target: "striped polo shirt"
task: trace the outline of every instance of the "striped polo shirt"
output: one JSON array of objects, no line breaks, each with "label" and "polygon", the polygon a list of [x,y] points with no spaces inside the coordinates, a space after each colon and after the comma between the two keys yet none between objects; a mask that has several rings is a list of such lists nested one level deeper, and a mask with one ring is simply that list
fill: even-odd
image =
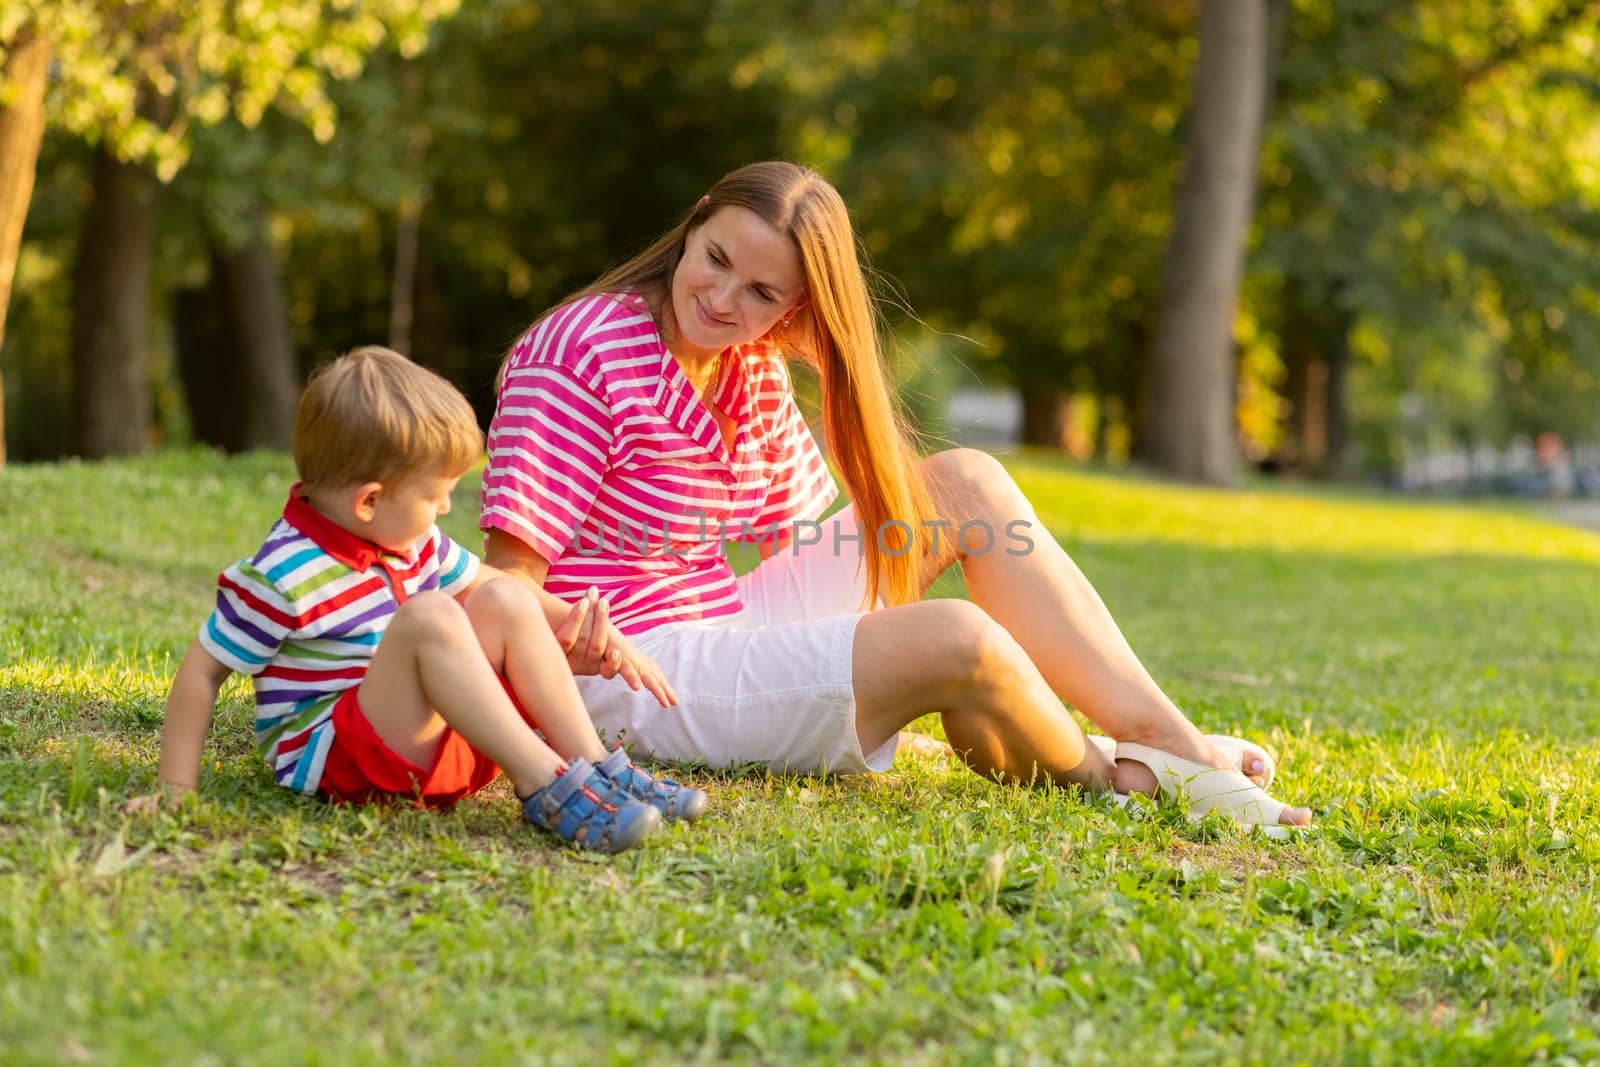
[{"label": "striped polo shirt", "polygon": [[298,484],[291,492],[283,514],[254,556],[235,563],[220,575],[216,608],[199,633],[200,644],[227,668],[253,676],[257,705],[255,732],[257,744],[281,785],[309,794],[316,793],[333,736],[331,710],[339,695],[361,683],[380,640],[400,604],[421,591],[438,589],[455,596],[468,587],[478,571],[479,559],[433,527],[407,556],[396,555],[338,526],[297,495]]},{"label": "striped polo shirt", "polygon": [[794,522],[819,519],[838,492],[792,394],[786,366],[778,353],[748,345],[726,356],[714,401],[737,425],[732,451],[662,339],[642,297],[629,293],[587,297],[562,306],[534,324],[512,349],[489,434],[481,527],[506,531],[551,562],[544,588],[570,602],[595,585],[610,604],[610,618],[623,634],[637,634],[664,624],[731,616],[742,610],[724,546],[729,539],[756,542],[794,529]]}]

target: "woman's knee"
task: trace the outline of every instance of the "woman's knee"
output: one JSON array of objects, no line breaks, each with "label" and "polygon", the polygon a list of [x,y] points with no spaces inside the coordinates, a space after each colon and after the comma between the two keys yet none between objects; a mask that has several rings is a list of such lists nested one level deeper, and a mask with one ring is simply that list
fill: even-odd
[{"label": "woman's knee", "polygon": [[995,457],[979,449],[959,447],[942,451],[926,457],[922,460],[922,468],[925,475],[931,482],[960,488],[989,489],[998,485],[1014,485],[1010,474]]},{"label": "woman's knee", "polygon": [[958,690],[966,700],[986,701],[1005,689],[1021,667],[1017,657],[1026,655],[1010,634],[983,609],[965,600],[951,599],[925,602],[932,609],[929,630],[937,636],[933,648],[928,649],[928,663],[944,676],[943,681]]},{"label": "woman's knee", "polygon": [[[958,524],[982,523],[1003,524],[1013,519],[1024,517],[1025,501],[1009,471],[994,457],[980,450],[969,448],[954,448],[926,457],[922,462],[923,475],[941,519]],[[970,542],[976,534],[971,530],[961,533],[963,542]],[[1003,530],[991,530],[992,536],[1003,536]]]}]

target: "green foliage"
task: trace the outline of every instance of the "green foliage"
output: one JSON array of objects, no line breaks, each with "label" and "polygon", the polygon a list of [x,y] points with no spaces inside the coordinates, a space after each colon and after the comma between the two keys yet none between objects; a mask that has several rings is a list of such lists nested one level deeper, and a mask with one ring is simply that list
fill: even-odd
[{"label": "green foliage", "polygon": [[1600,185],[1591,163],[1596,118],[1585,88],[1600,34],[1585,4],[1536,0],[1499,4],[1296,2],[1281,66],[1281,100],[1264,152],[1257,268],[1309,295],[1319,313],[1311,328],[1350,335],[1362,359],[1355,400],[1374,450],[1387,453],[1404,430],[1398,399],[1411,393],[1423,408],[1426,433],[1438,438],[1503,440],[1511,433],[1552,429],[1590,440],[1600,377],[1600,321],[1593,295],[1600,283],[1592,248],[1600,226]]},{"label": "green foliage", "polygon": [[[1145,367],[1183,135],[1197,4],[1089,0],[966,5],[948,0],[867,0],[853,4],[486,0],[462,8],[436,0],[219,4],[151,0],[119,6],[67,0],[7,6],[0,18],[0,48],[28,25],[51,26],[60,54],[36,218],[31,218],[6,359],[14,455],[50,455],[66,420],[61,324],[83,186],[72,144],[99,128],[125,151],[187,167],[171,185],[155,297],[204,279],[208,244],[239,242],[265,219],[288,278],[289,310],[302,365],[387,335],[399,216],[421,208],[413,351],[454,377],[486,411],[497,357],[527,321],[667,226],[726,170],[778,154],[819,166],[843,191],[890,301],[899,362],[930,422],[956,381],[1008,381],[1035,395],[1078,393],[1102,454],[1121,453],[1147,385]],[[1408,447],[1552,430],[1590,440],[1600,372],[1600,174],[1594,170],[1597,29],[1585,3],[1552,0],[1476,5],[1437,0],[1281,0],[1285,13],[1239,323],[1242,425],[1259,453],[1283,443],[1293,368],[1351,351],[1349,407],[1371,466],[1385,468]],[[175,114],[157,131],[138,86],[171,90]]]},{"label": "green foliage", "polygon": [[[1262,739],[1279,752],[1281,793],[1313,805],[1320,829],[1278,845],[1157,807],[1123,811],[1062,791],[1001,789],[939,762],[904,756],[887,776],[832,780],[682,769],[714,795],[713,815],[634,854],[598,860],[556,848],[518,827],[503,785],[444,813],[326,807],[277,788],[251,748],[248,688],[231,684],[209,743],[200,799],[169,815],[127,820],[118,803],[152,777],[166,682],[210,602],[216,570],[257,544],[292,476],[282,457],[170,453],[130,462],[9,467],[0,483],[0,572],[9,594],[0,634],[0,1030],[8,1062],[286,1061],[891,1063],[1584,1062],[1600,1058],[1600,903],[1594,892],[1600,821],[1592,709],[1600,684],[1600,637],[1589,623],[1600,587],[1600,538],[1509,512],[1392,505],[1359,497],[1192,491],[1068,472],[1041,455],[1013,465],[1045,519],[1099,586],[1157,675],[1204,726]],[[463,485],[449,528],[470,534],[476,488]]]},{"label": "green foliage", "polygon": [[[619,2],[555,5],[499,0],[471,6],[441,29],[437,43],[416,66],[416,102],[407,115],[390,113],[409,72],[385,63],[374,88],[355,82],[340,93],[354,118],[334,141],[339,158],[327,162],[346,174],[371,164],[369,182],[396,175],[392,148],[410,128],[422,130],[427,146],[412,189],[423,199],[415,353],[449,373],[484,410],[490,406],[493,371],[512,338],[544,309],[656,235],[726,171],[751,160],[781,155],[776,97],[764,87],[731,82],[728,58],[750,50],[768,25],[757,6],[647,5]],[[291,297],[304,342],[325,353],[384,336],[395,216],[382,206],[362,212],[351,197],[351,225],[328,226],[313,211],[296,212],[289,270]]]},{"label": "green foliage", "polygon": [[331,139],[337,114],[327,92],[330,79],[349,80],[361,74],[369,54],[388,38],[403,55],[416,56],[426,46],[430,24],[455,12],[460,0],[128,0],[111,6],[94,0],[27,0],[7,5],[0,17],[0,69],[6,44],[24,31],[45,36],[59,61],[46,106],[52,122],[74,133],[107,142],[123,160],[151,160],[164,180],[170,180],[186,159],[191,128],[214,125],[232,113],[247,128],[258,124],[269,107],[279,106],[303,121],[321,143]]},{"label": "green foliage", "polygon": [[[384,42],[409,59],[423,51],[432,25],[455,12],[460,0],[138,0],[109,5],[95,0],[24,0],[0,6],[0,99],[4,99],[6,47],[26,35],[47,38],[56,61],[45,107],[58,144],[45,146],[40,198],[66,194],[75,210],[89,194],[73,167],[51,168],[52,159],[71,156],[59,133],[103,143],[124,160],[148,162],[164,181],[171,181],[198,145],[201,166],[174,204],[179,224],[166,228],[158,265],[159,295],[206,275],[206,253],[213,244],[232,248],[257,235],[262,218],[290,209],[327,208],[333,200],[360,198],[362,215],[393,203],[396,166],[334,167],[322,147],[333,137],[337,114],[329,84],[354,79]],[[16,296],[25,307],[20,336],[6,348],[11,379],[6,423],[16,456],[50,456],[65,452],[70,408],[64,322],[77,219],[62,223],[48,204],[39,220],[30,215],[30,237],[43,233],[49,250],[23,249]],[[183,428],[182,403],[171,372],[171,330],[160,322],[152,387],[163,434]],[[274,107],[297,125],[291,135],[266,118]]]},{"label": "green foliage", "polygon": [[1028,391],[1086,391],[1135,400],[1179,155],[1176,127],[1185,107],[1187,69],[1194,56],[1191,6],[1084,2],[978,5],[933,1],[852,5],[850,15],[819,14],[807,28],[814,36],[786,58],[791,83],[800,86],[790,123],[799,154],[830,171],[862,221],[864,242],[880,267],[903,284],[910,304],[937,326],[970,333],[985,346],[974,358],[997,361],[1005,376]]}]

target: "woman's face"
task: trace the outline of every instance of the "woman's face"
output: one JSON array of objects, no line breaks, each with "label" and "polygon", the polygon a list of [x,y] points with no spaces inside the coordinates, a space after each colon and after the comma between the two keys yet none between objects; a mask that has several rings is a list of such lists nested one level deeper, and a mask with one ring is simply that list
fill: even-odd
[{"label": "woman's face", "polygon": [[795,243],[747,208],[729,205],[719,209],[687,236],[684,254],[673,276],[671,299],[678,338],[697,348],[717,351],[758,339],[800,304],[805,294],[804,270]]}]

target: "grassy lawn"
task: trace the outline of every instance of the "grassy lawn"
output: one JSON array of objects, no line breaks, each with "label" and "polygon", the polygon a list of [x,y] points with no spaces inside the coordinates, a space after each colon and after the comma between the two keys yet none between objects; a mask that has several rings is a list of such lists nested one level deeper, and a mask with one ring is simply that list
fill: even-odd
[{"label": "grassy lawn", "polygon": [[[1067,792],[1002,789],[938,761],[903,757],[890,775],[851,781],[690,772],[713,792],[714,814],[620,859],[595,859],[559,849],[518,825],[504,784],[445,813],[334,809],[277,790],[250,745],[248,689],[231,683],[208,750],[201,800],[159,819],[126,820],[118,805],[152,780],[167,678],[210,605],[215,572],[256,545],[280,507],[290,470],[282,458],[170,454],[138,462],[7,468],[0,486],[0,1056],[7,1062],[762,1062],[1505,1062],[1600,1059],[1600,801],[1594,721],[1600,697],[1600,537],[1512,513],[1284,493],[1214,493],[1078,473],[1032,458],[1010,464],[1044,517],[1098,586],[1156,675],[1204,727],[1263,739],[1280,755],[1280,796],[1313,806],[1319,829],[1290,843],[1265,842],[1164,809],[1137,818]],[[447,527],[474,545],[476,482],[467,480]]]}]

